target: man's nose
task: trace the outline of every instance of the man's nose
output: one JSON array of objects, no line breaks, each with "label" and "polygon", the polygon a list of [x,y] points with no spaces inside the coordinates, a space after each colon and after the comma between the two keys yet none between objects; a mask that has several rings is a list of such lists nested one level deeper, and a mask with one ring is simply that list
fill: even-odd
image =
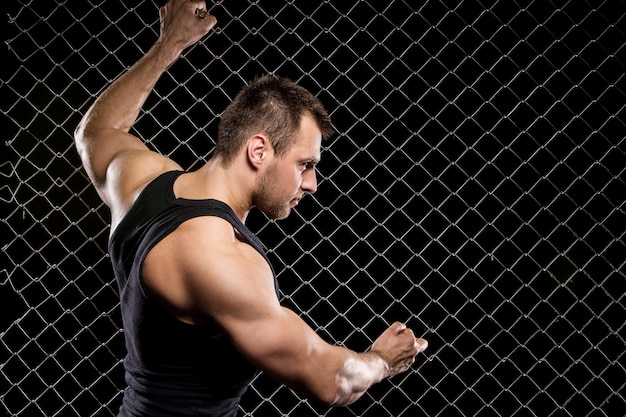
[{"label": "man's nose", "polygon": [[310,193],[314,193],[317,188],[317,183],[316,172],[313,168],[304,172],[303,179],[301,187],[303,191]]}]

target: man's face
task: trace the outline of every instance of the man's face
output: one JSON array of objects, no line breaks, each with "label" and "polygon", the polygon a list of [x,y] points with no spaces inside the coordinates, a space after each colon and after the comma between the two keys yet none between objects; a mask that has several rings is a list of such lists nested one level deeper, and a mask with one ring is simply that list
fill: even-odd
[{"label": "man's face", "polygon": [[292,209],[306,193],[312,193],[316,191],[317,185],[315,166],[320,159],[321,139],[321,133],[314,120],[309,117],[302,117],[298,137],[287,154],[280,158],[274,157],[263,172],[258,180],[253,199],[254,205],[272,219],[282,219],[287,217]]}]

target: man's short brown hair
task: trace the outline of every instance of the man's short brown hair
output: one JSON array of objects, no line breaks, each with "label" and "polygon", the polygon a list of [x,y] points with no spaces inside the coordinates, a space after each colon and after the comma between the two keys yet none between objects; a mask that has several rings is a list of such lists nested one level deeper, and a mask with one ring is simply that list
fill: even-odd
[{"label": "man's short brown hair", "polygon": [[285,78],[266,75],[258,78],[243,88],[231,103],[225,109],[218,127],[218,136],[214,152],[214,156],[220,155],[224,164],[230,164],[249,137],[257,133],[266,134],[274,149],[275,154],[279,157],[285,154],[295,140],[300,127],[301,118],[308,115],[315,120],[324,140],[334,134],[329,115],[319,100],[305,88]]}]

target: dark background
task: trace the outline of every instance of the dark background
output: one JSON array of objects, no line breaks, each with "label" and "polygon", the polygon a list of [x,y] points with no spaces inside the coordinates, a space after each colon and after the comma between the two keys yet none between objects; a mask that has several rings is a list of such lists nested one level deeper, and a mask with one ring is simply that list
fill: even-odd
[{"label": "dark background", "polygon": [[[318,193],[306,199],[289,219],[273,223],[256,212],[248,223],[270,250],[285,301],[328,341],[364,351],[386,326],[396,320],[404,321],[431,344],[410,372],[379,384],[350,408],[329,410],[304,400],[263,376],[256,379],[241,405],[241,415],[346,416],[624,416],[625,219],[624,82],[625,5],[623,1],[323,1],[221,1],[210,7],[219,20],[216,29],[170,68],[146,104],[135,133],[191,170],[210,155],[221,110],[247,81],[266,72],[292,78],[318,95],[331,114],[338,135],[324,146]],[[1,95],[2,117],[0,300],[3,312],[0,339],[0,392],[3,412],[16,416],[112,416],[119,406],[124,385],[121,360],[124,354],[116,287],[106,250],[109,214],[89,184],[73,145],[71,132],[95,97],[149,48],[158,35],[158,7],[153,1],[22,1],[2,3],[4,32]]]}]

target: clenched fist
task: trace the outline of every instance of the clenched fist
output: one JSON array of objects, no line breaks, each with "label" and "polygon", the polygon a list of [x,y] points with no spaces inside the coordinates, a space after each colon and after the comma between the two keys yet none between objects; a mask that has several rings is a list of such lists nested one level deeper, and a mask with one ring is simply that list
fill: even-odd
[{"label": "clenched fist", "polygon": [[416,338],[412,330],[407,328],[403,323],[395,322],[376,339],[372,346],[372,351],[377,353],[388,363],[388,368],[386,377],[391,377],[399,373],[406,371],[414,363],[416,355],[427,348],[428,342],[424,339],[420,338]]}]

